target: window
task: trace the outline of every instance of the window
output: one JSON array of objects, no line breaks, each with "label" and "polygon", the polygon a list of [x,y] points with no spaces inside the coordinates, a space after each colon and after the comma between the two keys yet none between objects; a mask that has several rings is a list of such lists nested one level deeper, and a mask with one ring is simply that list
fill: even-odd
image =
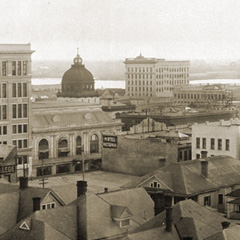
[{"label": "window", "polygon": [[2,86],[2,98],[6,98],[7,96],[7,88],[6,90],[7,86],[6,83],[3,83]]},{"label": "window", "polygon": [[205,149],[206,149],[206,138],[202,138],[202,148]]},{"label": "window", "polygon": [[27,124],[23,124],[23,133],[27,133],[28,132],[27,128]]},{"label": "window", "polygon": [[218,150],[222,150],[222,139],[218,139]]},{"label": "window", "polygon": [[196,148],[200,148],[200,138],[196,138]]},{"label": "window", "polygon": [[223,204],[223,194],[218,194],[218,204]]},{"label": "window", "polygon": [[48,159],[49,155],[49,145],[47,140],[46,139],[42,139],[39,143],[39,160],[44,159]]},{"label": "window", "polygon": [[24,156],[19,156],[17,160],[17,164],[22,165],[23,164],[27,164],[28,162],[28,158],[25,154]]},{"label": "window", "polygon": [[22,118],[22,104],[18,104],[18,118]]},{"label": "window", "polygon": [[12,76],[16,76],[16,61],[13,61],[12,64]]},{"label": "window", "polygon": [[7,126],[3,126],[3,135],[7,135]]},{"label": "window", "polygon": [[18,133],[22,133],[22,125],[18,125]]},{"label": "window", "polygon": [[204,198],[204,206],[211,206],[211,196],[207,196],[205,197]]},{"label": "window", "polygon": [[17,133],[17,127],[18,126],[14,125],[12,127],[12,133],[15,134]]},{"label": "window", "polygon": [[230,150],[230,141],[231,140],[227,139],[226,140],[225,150],[228,151]]},{"label": "window", "polygon": [[22,140],[18,140],[18,148],[21,149],[22,147]]},{"label": "window", "polygon": [[56,203],[54,202],[50,203],[42,204],[42,210],[55,208],[56,207]]},{"label": "window", "polygon": [[23,142],[23,148],[27,148],[28,147],[27,140],[28,139],[24,139]]},{"label": "window", "polygon": [[27,83],[23,83],[23,97],[27,97]]},{"label": "window", "polygon": [[21,74],[21,61],[18,61],[17,70],[19,77]]},{"label": "window", "polygon": [[16,97],[16,83],[13,83],[12,86],[12,97]]},{"label": "window", "polygon": [[98,153],[99,151],[99,139],[97,135],[95,134],[91,136],[90,143],[90,153]]},{"label": "window", "polygon": [[160,184],[156,181],[152,182],[151,181],[150,186],[153,188],[160,188]]},{"label": "window", "polygon": [[126,220],[122,220],[120,223],[120,227],[126,227],[130,225],[130,219],[124,219]]},{"label": "window", "polygon": [[2,63],[2,76],[6,76],[7,74],[7,63],[8,62],[4,61]]},{"label": "window", "polygon": [[27,61],[23,61],[23,75],[27,75]]},{"label": "window", "polygon": [[43,167],[38,167],[37,170],[37,176],[50,175],[52,174],[52,167],[50,166],[47,166]]},{"label": "window", "polygon": [[23,104],[23,117],[26,118],[27,118],[27,104]]},{"label": "window", "polygon": [[23,84],[19,83],[18,84],[18,97],[22,97],[22,92],[21,85]]},{"label": "window", "polygon": [[12,107],[12,117],[14,118],[18,117],[17,116],[16,104],[13,104]]},{"label": "window", "polygon": [[211,149],[214,150],[215,148],[215,139],[211,138]]},{"label": "window", "polygon": [[2,105],[2,119],[7,119],[7,106],[6,105]]},{"label": "window", "polygon": [[200,159],[200,154],[196,154],[196,159]]}]

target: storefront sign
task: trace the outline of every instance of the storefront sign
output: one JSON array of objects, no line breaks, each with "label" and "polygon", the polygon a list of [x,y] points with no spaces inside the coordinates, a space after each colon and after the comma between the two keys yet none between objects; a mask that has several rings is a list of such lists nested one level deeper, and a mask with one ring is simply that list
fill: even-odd
[{"label": "storefront sign", "polygon": [[106,148],[117,148],[117,136],[103,135],[103,147]]},{"label": "storefront sign", "polygon": [[0,174],[13,173],[15,173],[15,165],[10,165],[6,166],[0,166]]}]

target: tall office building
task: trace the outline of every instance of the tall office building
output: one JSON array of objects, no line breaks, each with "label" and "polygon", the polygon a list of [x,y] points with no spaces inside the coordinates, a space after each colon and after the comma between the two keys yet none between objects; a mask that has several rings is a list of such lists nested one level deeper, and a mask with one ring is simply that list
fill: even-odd
[{"label": "tall office building", "polygon": [[33,53],[30,44],[0,44],[0,144],[16,145],[18,150],[17,169],[18,167],[18,176],[21,176],[24,171],[26,176],[28,173],[21,169],[31,169],[32,144],[31,129],[30,125],[31,121],[31,104],[30,100],[31,94],[31,54]]},{"label": "tall office building", "polygon": [[165,59],[149,58],[145,58],[141,54],[135,58],[126,58],[124,64],[125,62],[125,71],[126,91],[126,95],[132,97],[173,97],[173,90],[174,86],[177,86],[189,84],[189,61],[166,61]]}]

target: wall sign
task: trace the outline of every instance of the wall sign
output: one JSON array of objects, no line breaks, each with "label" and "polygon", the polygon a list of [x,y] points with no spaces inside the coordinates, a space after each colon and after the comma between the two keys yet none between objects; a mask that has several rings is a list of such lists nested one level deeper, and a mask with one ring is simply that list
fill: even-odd
[{"label": "wall sign", "polygon": [[103,135],[103,147],[106,148],[117,148],[117,136]]},{"label": "wall sign", "polygon": [[13,173],[15,173],[15,165],[10,165],[6,166],[0,166],[0,174]]}]

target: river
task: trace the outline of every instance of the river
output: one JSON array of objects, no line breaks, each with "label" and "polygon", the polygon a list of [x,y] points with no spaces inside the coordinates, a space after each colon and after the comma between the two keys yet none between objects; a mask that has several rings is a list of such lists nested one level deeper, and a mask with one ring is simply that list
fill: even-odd
[{"label": "river", "polygon": [[[95,89],[108,88],[125,88],[125,81],[123,80],[95,80]],[[191,79],[190,84],[227,84],[240,85],[240,79],[207,79],[205,80],[192,80]],[[41,85],[56,84],[60,84],[61,82],[61,78],[32,78],[32,84],[35,85]]]}]

